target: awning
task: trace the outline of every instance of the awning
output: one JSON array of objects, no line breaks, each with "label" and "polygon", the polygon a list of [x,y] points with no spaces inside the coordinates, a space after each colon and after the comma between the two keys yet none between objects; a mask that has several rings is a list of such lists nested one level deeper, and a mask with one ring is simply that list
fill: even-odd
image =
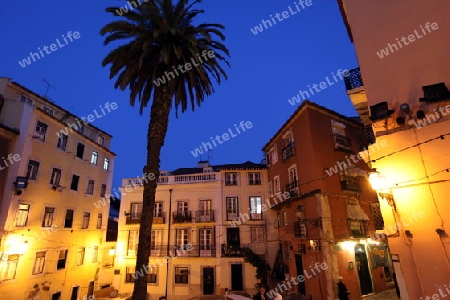
[{"label": "awning", "polygon": [[363,210],[359,204],[347,204],[347,211],[348,217],[349,219],[364,220],[369,220],[369,218],[365,212]]}]

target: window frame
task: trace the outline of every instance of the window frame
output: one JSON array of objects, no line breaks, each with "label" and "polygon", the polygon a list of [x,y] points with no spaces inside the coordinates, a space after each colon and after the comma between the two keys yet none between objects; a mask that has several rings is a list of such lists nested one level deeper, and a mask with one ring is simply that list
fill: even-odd
[{"label": "window frame", "polygon": [[[36,181],[38,177],[40,162],[31,159],[28,161],[27,168],[27,176],[28,180],[32,180]],[[30,167],[31,165],[31,169]]]},{"label": "window frame", "polygon": [[[85,148],[85,145],[82,143],[78,142],[77,145],[76,154],[75,156],[80,159],[83,160]],[[80,147],[81,146],[83,147]],[[81,149],[83,150],[80,150]]]},{"label": "window frame", "polygon": [[[262,212],[262,197],[260,196],[251,196],[249,197],[250,215],[250,219],[253,220],[261,220],[263,219]],[[259,213],[258,210],[258,205],[259,207]]]},{"label": "window frame", "polygon": [[251,238],[252,239],[250,239],[252,243],[263,243],[264,241],[264,232],[263,227],[258,226],[254,226],[250,228]]},{"label": "window frame", "polygon": [[[15,227],[25,227],[27,226],[28,218],[30,211],[31,205],[29,204],[23,203],[19,203],[18,210],[16,214],[15,223]],[[27,206],[27,209],[21,209],[21,206]],[[22,216],[22,214],[25,214],[21,212],[26,212],[26,216]],[[25,217],[25,219],[24,222],[20,222],[18,221],[20,220],[24,221],[23,220]]]},{"label": "window frame", "polygon": [[251,185],[261,185],[261,172],[248,172],[248,184]]},{"label": "window frame", "polygon": [[[74,191],[78,191],[80,180],[81,177],[78,175],[74,173],[72,173],[71,181],[70,186],[70,190]],[[75,177],[77,178],[76,183],[75,189],[74,186],[74,181]]]},{"label": "window frame", "polygon": [[[226,217],[227,221],[231,221],[237,219],[239,216],[240,209],[239,208],[239,197],[226,197],[226,204],[225,202],[226,208]],[[230,218],[230,215],[235,215],[235,217],[234,218]]]},{"label": "window frame", "polygon": [[[175,266],[174,269],[174,284],[185,285],[189,284],[189,267],[177,266]],[[182,274],[177,274],[180,273]]]},{"label": "window frame", "polygon": [[[56,271],[65,269],[67,266],[68,249],[59,249],[58,252],[58,256],[56,268],[58,270]],[[64,258],[61,258],[61,253],[64,252]],[[60,267],[60,265],[63,261],[64,262],[64,266],[62,267]]]},{"label": "window frame", "polygon": [[61,133],[58,135],[57,146],[56,144],[57,149],[61,149],[60,150],[65,152],[67,149],[68,139],[68,135],[64,134],[65,133]]},{"label": "window frame", "polygon": [[[37,251],[35,254],[35,258],[32,269],[32,275],[36,275],[41,274],[44,272],[45,262],[46,255],[46,251]],[[43,257],[42,255],[43,252]],[[38,256],[39,254],[39,258]]]},{"label": "window frame", "polygon": [[52,167],[50,182],[50,185],[59,187],[61,182],[62,171],[60,168]]},{"label": "window frame", "polygon": [[[64,216],[65,216],[64,219],[64,228],[71,228],[73,227],[73,223],[74,219],[75,211],[74,209],[69,208],[65,210],[67,211],[66,212]],[[68,211],[72,211],[72,214],[71,219],[69,219],[67,218],[68,214]],[[66,222],[70,221],[70,226],[67,226],[68,223]]]},{"label": "window frame", "polygon": [[235,186],[239,185],[238,180],[238,173],[236,172],[226,172],[225,175],[225,185],[228,186]]},{"label": "window frame", "polygon": [[[41,227],[45,228],[52,227],[55,215],[56,209],[55,207],[49,206],[45,206],[44,211],[44,215],[43,215]],[[50,222],[48,225],[48,221],[50,221]]]},{"label": "window frame", "polygon": [[103,215],[102,213],[98,213],[97,216],[96,230],[97,229],[101,229],[102,227],[103,219]]},{"label": "window frame", "polygon": [[90,224],[90,212],[85,212],[87,211],[83,212],[82,223],[81,229],[88,229]]},{"label": "window frame", "polygon": [[100,197],[105,197],[106,193],[106,186],[107,188],[106,184],[101,184],[100,195]]},{"label": "window frame", "polygon": [[99,155],[98,151],[94,150],[93,150],[91,154],[90,164],[97,166],[98,162]]},{"label": "window frame", "polygon": [[94,194],[95,182],[94,180],[89,179],[87,183],[86,192],[86,194],[91,195],[93,195]]},{"label": "window frame", "polygon": [[[37,135],[35,138],[40,141],[45,142],[46,135],[48,128],[48,124],[45,123],[38,120],[35,127],[35,134]],[[43,133],[40,131],[42,131],[41,128],[44,128]],[[39,131],[38,129],[39,127]]]},{"label": "window frame", "polygon": [[85,247],[78,247],[76,255],[75,266],[82,266],[84,264],[85,256]]},{"label": "window frame", "polygon": [[110,159],[107,157],[104,158],[103,169],[105,171],[109,171],[109,169]]}]

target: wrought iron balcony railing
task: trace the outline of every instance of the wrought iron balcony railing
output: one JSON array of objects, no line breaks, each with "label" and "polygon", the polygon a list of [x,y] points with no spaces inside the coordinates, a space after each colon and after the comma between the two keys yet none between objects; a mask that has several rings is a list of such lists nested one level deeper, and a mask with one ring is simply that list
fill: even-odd
[{"label": "wrought iron balcony railing", "polygon": [[214,222],[215,220],[215,210],[200,210],[195,212],[195,221],[198,222]]},{"label": "wrought iron balcony railing", "polygon": [[[171,246],[165,245],[156,244],[150,246],[150,257],[161,257],[165,256],[180,257],[216,257],[216,244],[208,244],[194,245],[190,244],[182,245],[169,245]],[[128,249],[127,254],[129,256],[135,256],[137,252],[137,246],[132,249]]]},{"label": "wrought iron balcony railing", "polygon": [[338,149],[351,150],[352,148],[352,146],[351,139],[341,135],[337,134],[335,134],[334,137],[335,145],[335,149],[338,150]]},{"label": "wrought iron balcony railing", "polygon": [[298,185],[298,180],[295,180],[286,185],[286,191],[292,196],[290,197],[297,196],[299,194]]},{"label": "wrought iron balcony railing", "polygon": [[187,211],[183,212],[174,212],[173,215],[173,223],[188,223],[192,222],[193,218],[192,217],[192,212],[190,211]]},{"label": "wrought iron balcony railing", "polygon": [[283,161],[289,158],[290,157],[295,155],[294,142],[291,142],[285,146],[282,150]]},{"label": "wrought iron balcony railing", "polygon": [[[142,213],[127,213],[126,216],[126,224],[128,225],[135,224],[139,224],[141,220]],[[165,212],[162,212],[155,214],[153,218],[153,224],[165,224],[166,222],[166,216]]]},{"label": "wrought iron balcony railing", "polygon": [[355,176],[341,175],[341,186],[342,190],[349,191],[357,192],[361,192],[361,176]]},{"label": "wrought iron balcony railing", "polygon": [[348,76],[344,77],[344,80],[346,88],[347,91],[363,86],[363,83],[361,75],[360,68],[356,68],[351,70],[350,69]]},{"label": "wrought iron balcony railing", "polygon": [[165,224],[166,222],[166,213],[164,212],[157,212],[159,213],[155,213],[153,217],[153,224]]}]

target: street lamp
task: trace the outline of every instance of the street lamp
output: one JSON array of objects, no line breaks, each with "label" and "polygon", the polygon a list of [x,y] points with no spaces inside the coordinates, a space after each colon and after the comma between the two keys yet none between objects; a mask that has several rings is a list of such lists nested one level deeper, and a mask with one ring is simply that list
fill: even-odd
[{"label": "street lamp", "polygon": [[374,190],[378,190],[385,189],[387,186],[387,181],[385,177],[379,172],[375,169],[372,169],[371,172],[368,173],[368,179],[371,185]]}]

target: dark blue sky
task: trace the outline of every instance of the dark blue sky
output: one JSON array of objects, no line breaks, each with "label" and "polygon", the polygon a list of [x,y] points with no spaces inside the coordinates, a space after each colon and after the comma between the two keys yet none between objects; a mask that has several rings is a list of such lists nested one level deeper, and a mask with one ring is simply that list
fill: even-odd
[{"label": "dark blue sky", "polygon": [[[199,159],[192,156],[191,151],[209,141],[211,136],[221,135],[241,121],[249,121],[253,124],[252,128],[214,148],[210,155],[211,164],[237,163],[249,160],[259,162],[262,158],[261,148],[299,105],[291,106],[287,101],[309,86],[324,81],[339,69],[351,69],[358,66],[353,46],[350,42],[335,0],[312,0],[312,5],[256,35],[249,30],[276,13],[289,10],[288,5],[295,11],[294,0],[231,0],[225,1],[205,0],[198,7],[206,10],[199,21],[224,24],[227,38],[225,42],[231,53],[229,79],[216,89],[216,94],[206,99],[203,105],[194,112],[179,114],[178,120],[172,112],[166,142],[162,150],[161,167],[166,170],[195,166]],[[149,108],[140,116],[137,108],[130,107],[128,92],[115,91],[107,68],[101,68],[101,61],[112,47],[105,47],[99,29],[114,18],[105,12],[105,7],[126,5],[124,1],[58,1],[54,0],[42,1],[23,0],[19,1],[3,1],[0,16],[2,21],[0,55],[0,76],[8,77],[40,94],[45,94],[46,85],[41,79],[46,78],[57,90],[50,89],[49,96],[59,105],[80,116],[86,116],[105,102],[117,101],[119,108],[92,123],[113,135],[112,150],[117,154],[114,173],[114,188],[120,186],[122,178],[141,174],[146,155],[146,132],[149,119]],[[310,100],[346,115],[357,115],[345,91],[344,83],[340,81],[310,97]],[[45,45],[49,45],[69,31],[78,31],[81,37],[65,46],[24,68],[17,63]]]}]

